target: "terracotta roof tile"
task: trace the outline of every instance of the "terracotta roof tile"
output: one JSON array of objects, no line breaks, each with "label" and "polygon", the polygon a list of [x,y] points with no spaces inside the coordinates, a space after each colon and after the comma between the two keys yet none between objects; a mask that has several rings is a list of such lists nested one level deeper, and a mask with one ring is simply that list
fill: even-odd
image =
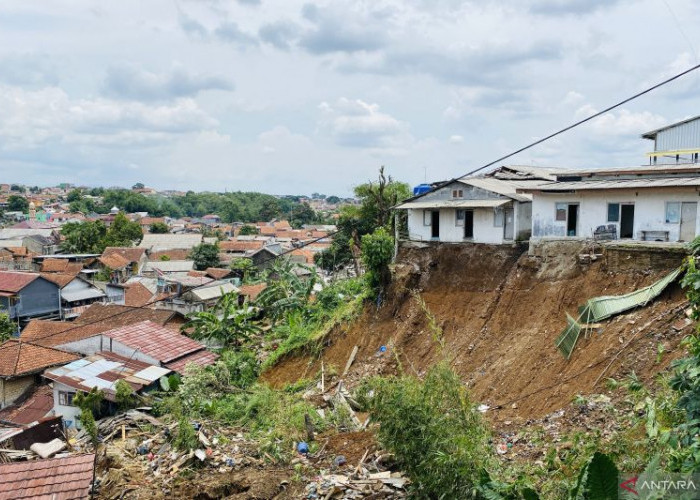
[{"label": "terracotta roof tile", "polygon": [[177,360],[185,356],[205,349],[204,345],[186,336],[163,327],[149,320],[103,332],[103,335],[118,341],[130,347],[139,349],[143,353],[164,363]]},{"label": "terracotta roof tile", "polygon": [[207,268],[205,272],[206,275],[216,280],[220,280],[225,278],[231,275],[232,271],[230,269],[222,268]]},{"label": "terracotta roof tile", "polygon": [[89,337],[108,330],[148,320],[163,326],[177,319],[178,314],[168,310],[133,307],[111,304],[94,303],[83,312],[79,318],[72,322],[56,322],[41,320],[31,320],[21,334],[20,338],[27,341],[31,341],[44,346],[55,346]]},{"label": "terracotta roof tile", "polygon": [[104,254],[98,258],[98,261],[107,268],[115,270],[122,269],[130,265],[130,261],[123,256],[117,253],[113,253],[106,256]]},{"label": "terracotta roof tile", "polygon": [[0,377],[15,377],[35,373],[50,367],[69,363],[79,358],[74,354],[29,342],[23,341],[19,339],[10,339],[0,345]]},{"label": "terracotta roof tile", "polygon": [[124,258],[131,263],[133,262],[137,262],[143,257],[146,252],[146,248],[134,247],[107,247],[102,254],[102,257],[108,257],[115,254],[119,255]]},{"label": "terracotta roof tile", "polygon": [[239,287],[239,294],[246,296],[252,301],[256,300],[259,294],[267,287],[267,283],[258,283],[260,284],[247,285],[243,285]]},{"label": "terracotta roof tile", "polygon": [[66,457],[0,464],[0,475],[3,479],[0,483],[0,500],[17,500],[22,499],[45,500],[67,500],[88,498],[90,485],[92,481],[94,460],[94,454],[85,454]]},{"label": "terracotta roof tile", "polygon": [[153,295],[150,290],[140,283],[133,283],[125,287],[125,306],[140,307],[147,305],[153,298]]},{"label": "terracotta roof tile", "polygon": [[27,425],[43,418],[53,410],[54,401],[52,388],[46,384],[36,388],[20,403],[12,405],[0,410],[0,419],[20,425]]},{"label": "terracotta roof tile", "polygon": [[33,273],[14,272],[8,271],[0,271],[0,291],[7,292],[17,292],[39,277],[39,274]]},{"label": "terracotta roof tile", "polygon": [[41,268],[41,272],[63,272],[67,269],[69,262],[67,259],[58,259],[46,258],[42,263]]},{"label": "terracotta roof tile", "polygon": [[259,249],[263,247],[265,242],[263,241],[255,241],[257,240],[247,241],[232,240],[230,241],[223,241],[219,243],[219,247],[221,251],[226,252],[244,252],[250,250],[255,250]]},{"label": "terracotta roof tile", "polygon": [[71,274],[55,273],[41,273],[42,277],[56,284],[61,288],[63,288],[76,278],[76,276]]}]

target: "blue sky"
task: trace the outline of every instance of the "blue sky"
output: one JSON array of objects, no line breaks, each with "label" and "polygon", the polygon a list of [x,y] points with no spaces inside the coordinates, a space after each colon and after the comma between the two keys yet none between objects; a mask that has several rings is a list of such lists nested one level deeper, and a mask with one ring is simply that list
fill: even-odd
[{"label": "blue sky", "polygon": [[[700,4],[687,0],[498,0],[390,0],[327,2],[252,0],[113,1],[57,0],[46,2],[4,0],[0,6],[0,169],[2,181],[46,185],[66,181],[80,184],[129,186],[138,181],[161,189],[256,190],[279,194],[320,192],[344,195],[355,185],[374,177],[380,164],[392,175],[411,184],[455,177],[695,64],[700,46]],[[700,113],[700,72],[513,159],[508,163],[577,167],[643,164],[652,144],[639,138],[640,133]]]}]

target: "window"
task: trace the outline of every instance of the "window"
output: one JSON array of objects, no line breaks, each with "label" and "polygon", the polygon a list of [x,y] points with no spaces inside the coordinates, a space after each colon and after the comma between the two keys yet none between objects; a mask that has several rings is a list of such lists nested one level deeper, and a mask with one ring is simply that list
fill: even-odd
[{"label": "window", "polygon": [[665,219],[666,223],[670,223],[675,224],[680,222],[680,218],[681,202],[666,202],[666,210]]},{"label": "window", "polygon": [[620,203],[608,203],[608,209],[607,222],[619,222],[620,218]]},{"label": "window", "polygon": [[456,226],[464,226],[465,218],[465,210],[456,210]]},{"label": "window", "polygon": [[555,220],[558,221],[566,221],[567,219],[567,204],[565,203],[556,203],[555,208],[556,206],[556,211]]},{"label": "window", "polygon": [[500,208],[496,208],[495,210],[494,208],[494,227],[503,227],[504,223],[504,210]]},{"label": "window", "polygon": [[424,226],[431,226],[432,214],[433,213],[429,210],[424,210],[423,213],[423,222]]},{"label": "window", "polygon": [[59,404],[63,406],[74,406],[73,404],[73,400],[75,396],[76,393],[72,392],[59,391],[58,393],[59,397]]},{"label": "window", "polygon": [[463,190],[461,189],[455,189],[453,190],[452,191],[452,198],[462,198],[463,196]]}]

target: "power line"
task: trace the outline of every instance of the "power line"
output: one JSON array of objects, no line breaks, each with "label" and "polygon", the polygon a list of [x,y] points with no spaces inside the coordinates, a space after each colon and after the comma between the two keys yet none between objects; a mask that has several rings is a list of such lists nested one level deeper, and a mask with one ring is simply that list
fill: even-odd
[{"label": "power line", "polygon": [[[462,178],[481,171],[511,157],[516,155],[579,126],[619,107],[674,81],[679,78],[700,68],[700,63],[696,65],[648,88],[631,96],[587,117],[533,142],[467,173],[463,175],[441,183],[432,189],[431,192],[437,190]],[[405,200],[408,201],[417,198],[427,193]]]}]

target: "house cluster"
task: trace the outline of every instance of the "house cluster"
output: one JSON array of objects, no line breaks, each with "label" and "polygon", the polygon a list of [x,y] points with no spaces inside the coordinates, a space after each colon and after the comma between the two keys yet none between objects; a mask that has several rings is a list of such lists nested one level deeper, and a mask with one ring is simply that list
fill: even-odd
[{"label": "house cluster", "polygon": [[700,217],[697,210],[700,197],[700,116],[643,134],[643,138],[654,141],[654,150],[648,154],[649,164],[644,166],[582,169],[558,169],[528,166],[503,166],[484,175],[463,177],[454,181],[417,186],[412,197],[395,208],[407,211],[408,229],[407,239],[414,241],[471,242],[497,244],[528,240],[532,242],[549,239],[637,240],[641,241],[688,242],[700,234]]}]

